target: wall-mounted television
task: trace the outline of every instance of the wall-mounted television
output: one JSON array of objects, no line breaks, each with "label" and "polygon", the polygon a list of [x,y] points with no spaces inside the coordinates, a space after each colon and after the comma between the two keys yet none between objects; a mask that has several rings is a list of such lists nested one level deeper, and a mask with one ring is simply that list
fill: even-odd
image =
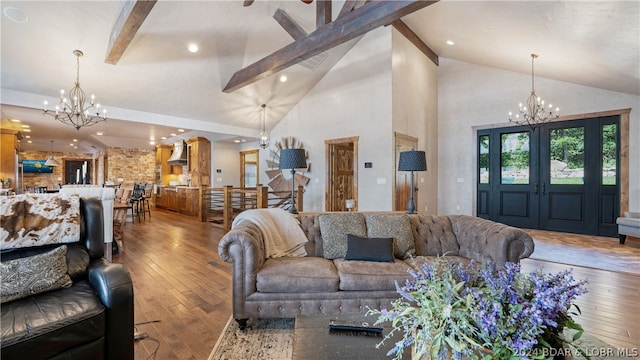
[{"label": "wall-mounted television", "polygon": [[45,165],[46,160],[22,160],[23,169],[23,173],[53,173],[53,168]]}]

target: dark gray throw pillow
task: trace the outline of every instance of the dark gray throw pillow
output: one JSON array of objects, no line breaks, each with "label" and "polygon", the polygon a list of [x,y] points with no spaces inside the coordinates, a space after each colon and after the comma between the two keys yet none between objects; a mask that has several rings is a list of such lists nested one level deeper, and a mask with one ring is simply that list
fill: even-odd
[{"label": "dark gray throw pillow", "polygon": [[393,238],[371,238],[361,237],[349,234],[347,236],[347,252],[345,256],[345,260],[375,261],[376,262],[394,262],[394,257]]}]

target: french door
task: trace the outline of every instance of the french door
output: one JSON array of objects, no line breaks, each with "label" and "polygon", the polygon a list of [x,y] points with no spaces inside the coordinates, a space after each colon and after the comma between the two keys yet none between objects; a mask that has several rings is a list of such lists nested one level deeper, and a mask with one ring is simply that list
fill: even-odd
[{"label": "french door", "polygon": [[615,221],[618,216],[620,204],[619,185],[619,116],[550,123],[539,127],[535,131],[523,126],[482,130],[478,132],[478,161],[477,216],[519,227],[607,236],[617,236]]}]

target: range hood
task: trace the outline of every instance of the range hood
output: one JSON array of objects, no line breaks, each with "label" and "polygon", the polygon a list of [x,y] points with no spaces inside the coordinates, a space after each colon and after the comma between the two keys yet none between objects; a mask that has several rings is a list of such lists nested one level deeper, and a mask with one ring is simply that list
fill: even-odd
[{"label": "range hood", "polygon": [[187,165],[187,147],[185,141],[181,141],[174,144],[174,149],[170,157],[166,162],[170,165]]}]

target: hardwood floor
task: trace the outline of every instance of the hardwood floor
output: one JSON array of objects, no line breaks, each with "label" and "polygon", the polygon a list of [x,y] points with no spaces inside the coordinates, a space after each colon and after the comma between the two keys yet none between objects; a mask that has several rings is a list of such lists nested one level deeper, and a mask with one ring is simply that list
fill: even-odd
[{"label": "hardwood floor", "polygon": [[[217,245],[224,232],[218,226],[208,223],[202,223],[191,217],[154,209],[150,218],[134,224],[127,222],[125,226],[124,245],[113,261],[127,265],[133,279],[135,296],[135,320],[138,332],[146,332],[150,337],[135,343],[135,359],[207,359],[231,313],[231,265],[224,262],[217,256]],[[610,271],[598,270],[599,262],[616,260],[615,251],[640,257],[640,239],[628,238],[624,247],[616,246],[616,239],[553,233],[545,234],[535,233],[536,243],[556,245],[545,249],[552,252],[562,251],[563,244],[579,247],[595,254],[602,250],[613,251],[614,255],[598,259],[591,268],[565,265],[541,260],[527,259],[522,262],[523,270],[530,271],[541,267],[544,271],[555,272],[571,268],[575,278],[585,278],[589,280],[589,293],[580,297],[578,303],[582,311],[579,321],[588,332],[616,347],[636,349],[640,346],[640,275]],[[544,258],[545,254],[541,252],[536,258]]]}]

